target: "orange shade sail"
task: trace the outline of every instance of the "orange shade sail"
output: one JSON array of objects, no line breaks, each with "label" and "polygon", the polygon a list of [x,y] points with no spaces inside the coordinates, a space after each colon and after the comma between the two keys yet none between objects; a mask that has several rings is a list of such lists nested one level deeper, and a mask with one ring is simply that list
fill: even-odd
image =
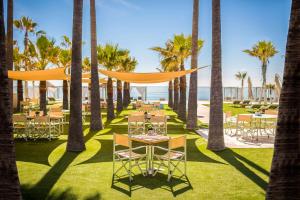
[{"label": "orange shade sail", "polygon": [[8,73],[8,77],[11,79],[15,80],[32,81],[37,81],[56,80],[66,80],[65,68],[57,68],[53,69],[40,70],[28,71],[13,71],[9,70]]},{"label": "orange shade sail", "polygon": [[199,69],[197,67],[196,69],[192,69],[183,71],[173,72],[164,72],[144,73],[138,73],[124,72],[120,72],[103,70],[99,70],[100,72],[101,73],[109,77],[117,79],[123,81],[133,83],[158,83],[170,81],[174,79],[175,78],[183,76],[191,73]]}]

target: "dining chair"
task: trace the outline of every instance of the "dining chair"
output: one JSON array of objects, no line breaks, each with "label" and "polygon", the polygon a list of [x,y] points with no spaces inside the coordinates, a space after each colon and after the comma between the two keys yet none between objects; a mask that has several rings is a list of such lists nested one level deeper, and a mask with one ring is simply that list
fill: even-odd
[{"label": "dining chair", "polygon": [[52,138],[52,129],[51,125],[50,118],[47,114],[46,116],[36,116],[33,121],[33,127],[32,136],[34,140],[45,137],[46,138],[49,140],[53,139]]},{"label": "dining chair", "polygon": [[160,115],[156,115],[158,116],[151,116],[150,120],[150,124],[151,124],[155,133],[162,135],[166,135],[167,133],[167,121],[166,116]]},{"label": "dining chair", "polygon": [[136,134],[145,134],[145,119],[144,115],[132,115],[128,116],[128,133],[129,135]]},{"label": "dining chair", "polygon": [[63,131],[63,126],[65,118],[65,117],[62,111],[60,112],[49,111],[48,114],[50,117],[51,126],[52,130],[52,134],[56,136],[60,136]]},{"label": "dining chair", "polygon": [[233,129],[237,121],[237,118],[232,115],[232,111],[227,111],[225,114],[225,134],[227,134],[232,135],[233,133]]},{"label": "dining chair", "polygon": [[24,115],[13,115],[13,131],[16,135],[16,138],[22,138],[26,140],[27,142],[27,139],[29,131],[29,124],[26,116]]},{"label": "dining chair", "polygon": [[[145,176],[147,172],[142,170],[141,165],[145,164],[147,170],[147,165],[146,156],[147,158],[146,150],[146,146],[140,146],[133,148],[132,145],[132,141],[131,141],[129,136],[128,135],[118,134],[114,133],[113,138],[113,177],[115,177],[120,170],[124,169],[129,177],[129,181],[133,181],[133,173],[132,171],[133,167],[138,167],[139,171]],[[120,167],[116,169],[116,163],[118,162],[122,163]],[[137,150],[145,152],[141,153],[133,152]],[[122,147],[122,149],[118,150],[116,149],[120,147]]]},{"label": "dining chair", "polygon": [[255,123],[253,123],[253,117],[250,113],[249,115],[240,114],[237,116],[236,127],[236,136],[238,136],[239,131],[241,137],[246,137],[250,135],[251,137],[251,139],[253,139],[255,130]]},{"label": "dining chair", "polygon": [[[159,146],[155,146],[153,147],[154,155],[154,160],[153,164],[158,166],[157,169],[153,175],[154,176],[159,172],[162,167],[167,168],[168,172],[168,176],[167,181],[169,181],[173,177],[175,172],[177,171],[181,174],[180,178],[184,176],[186,177],[186,172],[187,168],[186,164],[187,158],[187,154],[186,135],[178,137],[172,138],[168,141],[168,148],[166,148]],[[165,153],[158,153],[158,151],[163,152],[167,152]],[[183,168],[182,170],[182,166],[183,164]]]}]

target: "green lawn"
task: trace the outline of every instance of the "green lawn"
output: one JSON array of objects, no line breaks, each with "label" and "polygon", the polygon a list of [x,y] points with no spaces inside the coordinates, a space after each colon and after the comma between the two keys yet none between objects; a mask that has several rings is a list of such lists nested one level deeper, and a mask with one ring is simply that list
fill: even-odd
[{"label": "green lawn", "polygon": [[123,116],[131,111],[125,110],[113,122],[107,123],[104,115],[105,129],[99,132],[90,132],[87,123],[84,131],[87,150],[79,154],[65,152],[67,135],[62,135],[59,139],[51,141],[34,141],[28,142],[16,141],[17,162],[22,190],[24,199],[112,199],[151,199],[190,199],[264,199],[265,192],[268,180],[273,149],[228,149],[217,153],[206,150],[206,141],[195,133],[184,129],[184,125],[171,110],[166,111],[172,116],[168,123],[168,131],[171,136],[186,134],[188,139],[188,160],[187,167],[188,179],[173,179],[169,184],[166,180],[167,176],[163,174],[159,174],[154,177],[144,177],[138,174],[134,177],[134,181],[130,184],[127,178],[123,178],[112,183],[112,132],[127,133],[127,121]]},{"label": "green lawn", "polygon": [[[227,103],[224,103],[223,106],[223,110],[225,114],[226,112],[231,111],[232,113],[232,115],[244,114],[251,113],[249,110],[250,109],[244,108],[242,108],[242,107]],[[209,104],[204,104],[204,105],[209,107]],[[254,112],[253,110],[252,114]]]}]

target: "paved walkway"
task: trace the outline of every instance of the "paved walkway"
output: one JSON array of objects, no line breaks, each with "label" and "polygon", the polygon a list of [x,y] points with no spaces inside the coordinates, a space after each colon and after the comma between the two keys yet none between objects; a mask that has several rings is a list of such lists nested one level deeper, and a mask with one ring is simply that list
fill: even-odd
[{"label": "paved walkway", "polygon": [[[258,142],[242,141],[236,137],[235,136],[231,136],[224,134],[224,138],[225,146],[229,148],[272,148],[274,147],[274,143],[273,145],[274,138],[270,138],[266,141],[262,142],[260,141]],[[196,131],[196,132],[205,139],[207,140],[208,138],[208,129],[200,129]]]},{"label": "paved walkway", "polygon": [[197,116],[200,121],[207,124],[209,123],[209,107],[202,104],[209,104],[209,102],[207,101],[198,101],[197,112]]}]

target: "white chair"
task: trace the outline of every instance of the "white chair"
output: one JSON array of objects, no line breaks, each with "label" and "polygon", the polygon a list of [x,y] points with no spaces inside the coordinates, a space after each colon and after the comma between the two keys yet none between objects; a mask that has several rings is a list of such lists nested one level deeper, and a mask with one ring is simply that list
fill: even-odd
[{"label": "white chair", "polygon": [[16,138],[22,138],[26,140],[27,140],[29,128],[29,124],[25,115],[13,115],[13,128],[15,135],[16,133]]},{"label": "white chair", "polygon": [[[181,137],[172,138],[169,140],[167,149],[159,146],[154,146],[154,160],[155,158],[154,165],[158,166],[156,171],[153,175],[153,176],[163,167],[167,168],[168,172],[168,176],[167,181],[169,181],[173,177],[175,172],[177,171],[182,175],[179,177],[186,176],[186,169],[187,151],[186,140],[186,136],[179,136]],[[158,154],[157,151],[159,150],[167,153],[164,154]],[[180,169],[180,164],[183,164],[183,170],[181,167]],[[181,151],[177,150],[179,149],[184,149]]]},{"label": "white chair", "polygon": [[255,123],[253,123],[253,116],[250,114],[245,115],[241,114],[240,113],[237,117],[236,128],[236,134],[237,136],[239,132],[240,134],[240,136],[243,137],[247,138],[250,134],[251,139],[255,138],[254,137],[255,129]]},{"label": "white chair", "polygon": [[162,135],[166,135],[167,133],[167,121],[166,116],[158,115],[156,116],[151,116],[150,121],[151,124],[155,133]]},{"label": "white chair", "polygon": [[128,133],[129,135],[136,134],[145,134],[145,120],[144,115],[130,115],[132,116],[128,116]]},{"label": "white chair", "polygon": [[43,138],[47,138],[49,140],[53,139],[52,138],[52,130],[51,126],[50,117],[48,116],[37,116],[34,118],[33,125],[33,130],[31,136],[32,134],[33,139]]},{"label": "white chair", "polygon": [[225,134],[226,134],[232,135],[233,133],[233,127],[236,125],[237,119],[236,117],[232,116],[232,112],[231,111],[227,111],[225,114]]},{"label": "white chair", "polygon": [[[146,146],[141,146],[134,148],[132,148],[132,142],[128,136],[126,135],[118,134],[114,133],[113,138],[113,177],[117,176],[117,174],[120,170],[124,169],[129,177],[129,181],[133,181],[133,173],[132,171],[133,167],[137,167],[144,176],[147,175],[145,174],[147,173],[142,170],[141,165],[146,164],[146,168],[147,170],[146,151]],[[133,151],[144,149],[144,153],[137,153]],[[116,169],[116,165],[117,161],[118,162],[122,163],[120,167]],[[115,149],[119,146],[123,147],[123,149],[121,150],[117,150]]]}]

